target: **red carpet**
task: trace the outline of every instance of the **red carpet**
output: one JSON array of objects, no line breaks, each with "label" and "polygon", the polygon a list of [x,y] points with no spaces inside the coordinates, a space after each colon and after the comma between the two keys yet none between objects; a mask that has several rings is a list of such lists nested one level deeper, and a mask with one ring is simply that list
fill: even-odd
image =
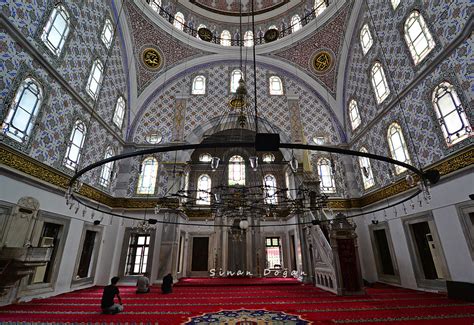
[{"label": "red carpet", "polygon": [[[474,303],[449,299],[444,295],[410,290],[381,285],[367,289],[368,295],[353,297],[339,297],[307,285],[296,284],[288,285],[278,285],[274,284],[260,285],[255,284],[251,286],[236,285],[203,287],[199,286],[176,286],[172,294],[162,295],[157,287],[152,289],[152,293],[144,295],[136,295],[134,287],[120,287],[125,309],[123,313],[115,315],[101,315],[99,307],[102,289],[98,287],[82,290],[53,297],[0,308],[0,322],[18,322],[107,323],[156,323],[166,325],[181,324],[206,313],[214,313],[196,319],[192,324],[225,324],[222,317],[233,320],[226,324],[237,324],[236,319],[243,321],[250,319],[271,319],[275,321],[259,322],[241,322],[241,324],[324,324],[351,323],[404,324],[474,324]],[[242,282],[246,279],[236,279]]]}]

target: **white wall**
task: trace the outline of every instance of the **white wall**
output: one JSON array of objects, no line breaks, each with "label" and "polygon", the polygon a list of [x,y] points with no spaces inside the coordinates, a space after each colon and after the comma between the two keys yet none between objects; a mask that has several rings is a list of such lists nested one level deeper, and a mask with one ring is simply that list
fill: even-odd
[{"label": "white wall", "polygon": [[[383,212],[376,213],[375,217],[380,221],[388,221],[390,231],[401,280],[401,286],[410,288],[419,289],[415,277],[414,268],[408,245],[407,238],[403,224],[403,220],[417,214],[424,212],[432,214],[441,243],[450,276],[448,280],[474,283],[474,262],[470,254],[469,249],[455,205],[469,200],[468,195],[473,193],[474,173],[467,171],[463,171],[441,181],[431,188],[432,199],[428,204],[423,201],[421,208],[418,201],[414,200],[415,206],[414,210],[407,204],[407,215],[400,206],[397,210],[399,215],[394,214],[393,208],[386,210],[387,218],[384,218]],[[369,233],[369,226],[374,215],[371,213],[365,216],[354,218],[357,225],[357,230],[359,245],[359,253],[361,260],[362,271],[364,279],[371,281],[377,281],[378,279],[373,251]],[[387,205],[387,201],[364,209],[365,212]]]},{"label": "white wall", "polygon": [[[66,240],[62,256],[57,257],[60,261],[58,276],[51,292],[38,294],[42,297],[55,295],[66,292],[71,291],[71,283],[73,278],[76,261],[78,254],[83,227],[85,222],[92,223],[90,210],[83,218],[81,210],[77,214],[73,213],[75,209],[69,209],[61,192],[55,193],[46,190],[46,186],[34,186],[26,181],[26,176],[23,182],[16,178],[12,178],[4,175],[0,175],[0,200],[16,204],[21,197],[28,196],[36,198],[40,204],[40,210],[58,215],[65,219],[70,221],[68,232],[63,234],[63,238]],[[101,280],[99,284],[103,283],[102,279],[104,276],[100,270],[106,268],[102,265],[112,265],[109,254],[99,251],[98,269],[96,275],[100,275]],[[107,246],[106,238],[100,248],[106,252],[113,250],[113,245]],[[79,287],[74,287],[74,290],[85,287],[91,286],[91,284]],[[30,299],[37,296],[32,295],[21,299]],[[111,231],[106,227],[106,234]]]}]

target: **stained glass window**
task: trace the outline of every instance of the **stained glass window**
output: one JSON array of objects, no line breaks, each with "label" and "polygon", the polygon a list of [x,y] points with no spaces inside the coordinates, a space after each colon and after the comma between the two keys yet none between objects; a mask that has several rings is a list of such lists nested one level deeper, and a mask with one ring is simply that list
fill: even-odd
[{"label": "stained glass window", "polygon": [[273,175],[269,174],[264,177],[264,200],[266,204],[277,204],[277,198],[276,194],[277,188],[276,179]]},{"label": "stained glass window", "polygon": [[390,91],[388,85],[382,65],[378,62],[377,62],[372,66],[371,73],[371,79],[374,89],[377,101],[377,103],[381,103],[387,98],[390,93]]},{"label": "stained glass window", "polygon": [[410,50],[412,57],[414,61],[415,65],[422,61],[431,51],[435,47],[435,43],[431,34],[420,12],[415,10],[409,16],[406,21],[404,26],[405,34],[405,39]]},{"label": "stained glass window", "polygon": [[233,156],[229,159],[228,174],[228,179],[229,185],[245,185],[245,164],[243,159],[241,156],[235,155],[237,156]]},{"label": "stained glass window", "polygon": [[318,172],[320,179],[320,188],[322,193],[331,193],[335,192],[335,183],[333,171],[330,163],[329,159],[324,158],[320,158],[317,164],[318,168]]},{"label": "stained glass window", "polygon": [[[407,147],[404,138],[401,127],[396,123],[392,123],[388,129],[388,133],[387,137],[389,145],[392,158],[401,162],[409,164],[410,160]],[[406,168],[401,166],[396,165],[395,168],[396,174],[399,174],[406,170]]]},{"label": "stained glass window", "polygon": [[5,119],[2,125],[2,132],[9,137],[19,142],[26,142],[31,133],[35,119],[38,114],[43,98],[43,93],[39,84],[35,79],[28,77],[22,81],[16,92],[15,96],[11,104]]},{"label": "stained glass window", "polygon": [[102,81],[102,78],[104,67],[102,63],[98,58],[97,60],[95,60],[92,66],[86,87],[86,90],[89,95],[94,99],[96,99],[98,95],[100,86]]},{"label": "stained glass window", "polygon": [[196,204],[203,205],[210,205],[211,201],[211,179],[208,174],[204,174],[199,177],[197,187],[198,192],[197,193],[197,197]]},{"label": "stained glass window", "polygon": [[117,127],[121,128],[123,123],[125,112],[125,101],[123,97],[121,96],[117,99],[116,106],[113,118],[113,122]]},{"label": "stained glass window", "polygon": [[432,96],[432,100],[437,117],[447,144],[452,145],[461,141],[469,137],[472,133],[472,127],[471,127],[465,110],[453,85],[448,82],[443,82],[437,86],[433,92]]},{"label": "stained glass window", "polygon": [[360,34],[360,41],[362,49],[364,54],[366,54],[372,46],[373,44],[373,40],[368,24],[365,24],[362,28]]},{"label": "stained glass window", "polygon": [[[373,175],[370,162],[370,159],[366,157],[359,157],[359,163],[361,171],[363,181],[364,189],[367,189],[371,187],[375,184]],[[368,153],[367,152],[367,151],[363,146],[360,150],[360,152]]]},{"label": "stained glass window", "polygon": [[70,169],[75,170],[79,163],[84,143],[85,142],[86,128],[85,124],[81,120],[77,120],[74,125],[73,129],[71,133],[65,156],[64,163],[65,166]]},{"label": "stained glass window", "polygon": [[64,7],[58,3],[52,11],[46,24],[43,29],[41,39],[48,48],[50,50],[56,55],[59,56],[64,46],[65,42],[70,30],[70,20],[69,15]]},{"label": "stained glass window", "polygon": [[206,92],[206,80],[205,76],[201,75],[197,75],[199,76],[194,77],[192,87],[192,94],[205,94]]},{"label": "stained glass window", "polygon": [[158,161],[153,157],[148,157],[143,160],[141,167],[141,171],[139,177],[137,188],[137,194],[154,194],[156,181],[158,170]]}]

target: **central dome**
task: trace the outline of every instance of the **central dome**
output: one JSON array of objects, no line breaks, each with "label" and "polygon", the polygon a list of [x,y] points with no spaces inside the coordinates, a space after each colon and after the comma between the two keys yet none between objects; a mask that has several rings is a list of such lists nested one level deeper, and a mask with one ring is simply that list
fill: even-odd
[{"label": "central dome", "polygon": [[[235,16],[240,15],[241,11],[243,16],[251,14],[251,1],[249,0],[190,0],[191,3],[196,5],[202,8],[218,14]],[[290,1],[288,0],[267,0],[265,1],[257,1],[254,8],[255,14],[261,14],[270,11],[279,7]],[[242,8],[239,7],[241,2]]]}]

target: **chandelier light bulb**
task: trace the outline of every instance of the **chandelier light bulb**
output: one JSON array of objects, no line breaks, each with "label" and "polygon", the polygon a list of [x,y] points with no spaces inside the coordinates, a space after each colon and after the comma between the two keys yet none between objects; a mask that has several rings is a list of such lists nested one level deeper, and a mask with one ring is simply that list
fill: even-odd
[{"label": "chandelier light bulb", "polygon": [[249,156],[250,165],[253,171],[257,171],[258,163],[258,157],[256,156],[251,156],[250,158]]},{"label": "chandelier light bulb", "polygon": [[290,163],[290,168],[291,166],[292,171],[296,173],[298,169],[298,159],[297,161],[296,157],[292,156]]},{"label": "chandelier light bulb", "polygon": [[211,167],[212,171],[216,171],[219,166],[220,158],[218,157],[212,157],[211,160]]},{"label": "chandelier light bulb", "polygon": [[161,205],[157,204],[154,209],[154,213],[157,215],[159,214],[161,207]]},{"label": "chandelier light bulb", "polygon": [[249,225],[248,221],[246,220],[241,220],[239,224],[240,229],[244,230],[248,229]]}]

